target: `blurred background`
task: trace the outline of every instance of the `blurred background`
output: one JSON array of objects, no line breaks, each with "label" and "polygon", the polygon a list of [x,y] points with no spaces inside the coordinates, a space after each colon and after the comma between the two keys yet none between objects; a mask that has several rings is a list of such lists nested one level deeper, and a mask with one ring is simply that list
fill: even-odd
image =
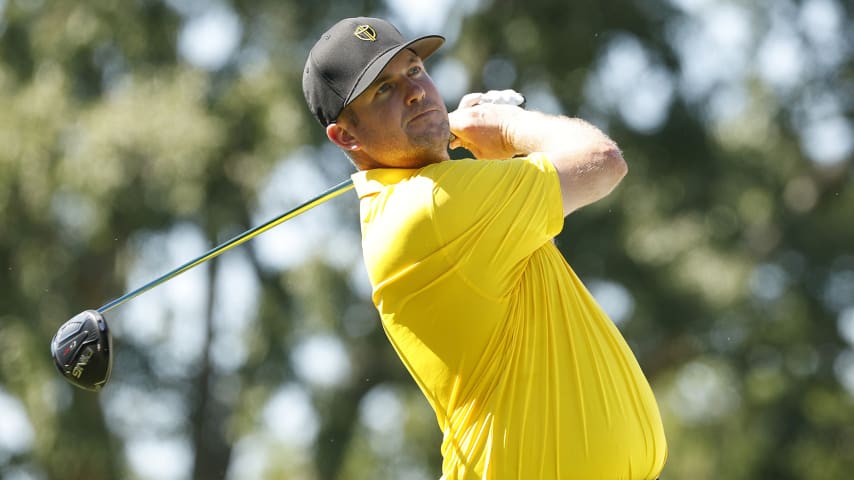
[{"label": "blurred background", "polygon": [[382,16],[395,22],[406,36],[441,32],[449,41],[426,65],[451,109],[467,91],[513,88],[527,95],[529,108],[585,118],[606,131],[622,148],[631,171],[612,196],[569,217],[557,244],[630,342],[657,395],[670,445],[664,479],[843,479],[854,471],[854,124],[854,6],[844,0],[610,0],[563,2],[494,0],[372,1],[220,0],[0,0],[0,478],[12,480],[71,479],[436,479],[441,467],[436,419],[388,345],[373,307],[360,253],[357,198],[347,193],[108,313],[117,349],[112,381],[99,395],[69,387],[53,369],[48,342],[60,324],[83,309],[95,308],[345,179],[353,169],[309,114],[301,94],[301,71],[310,45],[337,19],[358,15]]}]

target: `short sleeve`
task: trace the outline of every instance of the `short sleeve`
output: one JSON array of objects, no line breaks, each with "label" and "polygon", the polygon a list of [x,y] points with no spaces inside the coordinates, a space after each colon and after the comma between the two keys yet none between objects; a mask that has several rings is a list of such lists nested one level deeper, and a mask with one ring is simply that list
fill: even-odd
[{"label": "short sleeve", "polygon": [[461,160],[441,163],[422,170],[421,175],[433,177],[434,185],[432,217],[436,236],[451,264],[457,265],[460,272],[488,296],[503,296],[516,283],[527,258],[561,231],[564,219],[559,180],[552,164],[543,153],[526,157],[500,161]]}]

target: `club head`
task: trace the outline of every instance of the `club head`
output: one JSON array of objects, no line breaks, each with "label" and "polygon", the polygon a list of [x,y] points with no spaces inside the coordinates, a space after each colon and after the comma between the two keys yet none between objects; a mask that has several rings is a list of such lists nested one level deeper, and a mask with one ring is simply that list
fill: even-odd
[{"label": "club head", "polygon": [[106,322],[101,313],[95,310],[85,310],[64,323],[59,329],[51,341],[51,353],[55,364],[60,373],[71,383],[76,386],[91,391],[99,391],[109,379],[112,366],[112,338]]}]

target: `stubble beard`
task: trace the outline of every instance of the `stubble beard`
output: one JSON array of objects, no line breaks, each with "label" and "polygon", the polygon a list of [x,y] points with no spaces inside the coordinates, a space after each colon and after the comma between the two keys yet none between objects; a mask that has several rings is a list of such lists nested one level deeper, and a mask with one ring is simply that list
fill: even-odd
[{"label": "stubble beard", "polygon": [[447,116],[443,117],[442,121],[435,123],[429,128],[410,136],[410,144],[415,154],[419,157],[429,161],[425,163],[436,163],[448,159],[448,143],[450,134],[449,123]]}]

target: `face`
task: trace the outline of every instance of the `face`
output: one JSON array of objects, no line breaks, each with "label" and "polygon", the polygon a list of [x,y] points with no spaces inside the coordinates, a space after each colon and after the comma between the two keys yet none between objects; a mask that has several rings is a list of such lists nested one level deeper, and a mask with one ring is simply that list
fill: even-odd
[{"label": "face", "polygon": [[448,159],[448,140],[450,134],[447,111],[441,96],[425,70],[421,59],[410,50],[402,50],[386,67],[369,88],[350,104],[340,116],[337,122],[327,127],[327,134],[332,141],[350,151],[351,157],[359,169],[383,168],[417,168]]}]

